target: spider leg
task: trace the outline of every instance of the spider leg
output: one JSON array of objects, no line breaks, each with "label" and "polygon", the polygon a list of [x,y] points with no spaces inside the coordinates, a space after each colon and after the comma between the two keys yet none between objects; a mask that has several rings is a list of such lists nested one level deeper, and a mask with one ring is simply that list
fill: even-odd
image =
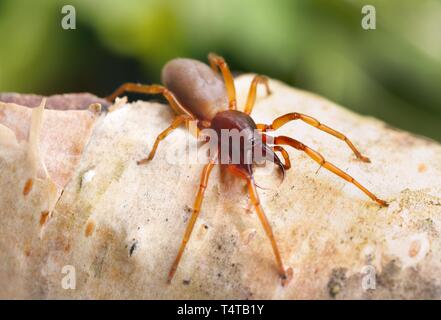
[{"label": "spider leg", "polygon": [[277,151],[281,152],[282,156],[283,157],[285,162],[283,165],[285,170],[289,170],[291,168],[291,164],[289,155],[287,151],[281,146],[280,146],[276,145],[278,146],[274,146],[271,148],[275,151]]},{"label": "spider leg", "polygon": [[236,110],[236,92],[235,88],[234,79],[228,66],[224,58],[214,53],[209,53],[208,58],[211,67],[214,72],[217,72],[218,67],[222,74],[226,88],[229,102],[229,110]]},{"label": "spider leg", "polygon": [[370,162],[369,158],[362,155],[350,140],[343,134],[321,123],[316,119],[312,117],[299,113],[293,112],[295,113],[289,113],[279,117],[274,120],[271,125],[259,124],[257,128],[263,131],[270,130],[276,130],[291,121],[300,120],[306,123],[339,139],[345,142],[349,147],[353,151],[357,158],[364,162]]},{"label": "spider leg", "polygon": [[217,155],[211,159],[209,163],[205,165],[202,172],[199,189],[195,200],[194,205],[190,219],[188,224],[181,244],[177,255],[173,263],[169,272],[168,278],[168,282],[170,283],[176,271],[183,253],[185,249],[186,245],[189,240],[200,211],[203,199],[209,176],[217,158]]},{"label": "spider leg", "polygon": [[[273,145],[275,146],[270,147],[273,151],[273,153],[277,151],[281,153],[283,158],[284,158],[284,163],[281,163],[281,161],[276,161],[276,164],[283,166],[282,170],[289,170],[291,167],[291,163],[289,155],[285,149],[281,146],[277,146]],[[262,140],[265,144],[270,143],[270,144],[274,144],[273,137],[263,134],[261,136]],[[261,131],[262,133],[266,132],[265,128],[261,127],[264,125],[258,125],[257,129]],[[272,138],[272,140],[271,141],[267,141],[268,136]]]},{"label": "spider leg", "polygon": [[251,113],[255,103],[257,86],[258,84],[262,84],[265,85],[267,95],[270,95],[271,93],[268,82],[268,78],[264,76],[259,75],[255,75],[253,79],[250,86],[248,95],[246,103],[244,109],[244,113],[249,114]]},{"label": "spider leg", "polygon": [[162,94],[166,99],[169,103],[173,110],[178,114],[184,114],[194,119],[195,119],[194,115],[188,110],[183,106],[180,103],[171,91],[170,91],[164,86],[155,84],[151,85],[145,85],[134,83],[124,83],[109,96],[105,98],[112,103],[116,98],[126,92],[138,93],[149,94]]},{"label": "spider leg", "polygon": [[188,122],[193,120],[192,118],[184,114],[183,114],[176,116],[169,127],[159,134],[156,139],[154,145],[147,158],[142,159],[138,161],[137,162],[138,165],[144,164],[153,159],[154,156],[156,152],[158,146],[160,142],[164,139],[174,130],[180,126],[184,122],[188,124]]},{"label": "spider leg", "polygon": [[327,161],[325,159],[321,154],[305,145],[297,140],[284,136],[278,136],[274,138],[274,144],[288,145],[296,149],[304,152],[311,158],[325,168],[330,171],[347,181],[353,184],[363,192],[374,201],[383,206],[388,206],[387,202],[378,198],[352,177],[334,165]]},{"label": "spider leg", "polygon": [[248,190],[250,197],[259,219],[267,235],[270,240],[272,248],[274,253],[279,274],[284,281],[287,277],[286,269],[283,267],[283,263],[281,257],[274,235],[271,227],[262,207],[260,203],[260,200],[252,177],[248,177],[247,180]]},{"label": "spider leg", "polygon": [[247,186],[250,197],[251,202],[255,209],[259,219],[261,222],[265,232],[270,240],[273,251],[275,256],[278,272],[282,280],[282,284],[283,286],[290,281],[292,274],[292,269],[285,270],[277,244],[269,222],[260,203],[260,201],[252,175],[245,171],[240,169],[237,166],[231,165],[227,168],[235,175],[246,180],[247,180]]}]

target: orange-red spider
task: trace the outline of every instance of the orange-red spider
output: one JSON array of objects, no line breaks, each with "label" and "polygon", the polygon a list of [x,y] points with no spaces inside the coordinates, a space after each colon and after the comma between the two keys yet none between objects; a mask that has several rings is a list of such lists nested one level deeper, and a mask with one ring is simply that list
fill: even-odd
[{"label": "orange-red spider", "polygon": [[[387,206],[386,201],[379,199],[372,193],[352,177],[324,159],[321,154],[293,138],[285,136],[275,136],[270,147],[267,143],[266,130],[276,130],[287,123],[294,120],[300,120],[345,142],[354,153],[358,159],[364,162],[371,162],[368,158],[362,155],[346,136],[309,116],[295,112],[286,114],[277,118],[270,124],[256,124],[250,115],[255,102],[257,84],[263,84],[266,88],[267,94],[271,94],[267,78],[263,76],[257,75],[252,80],[244,110],[240,111],[236,110],[236,95],[233,77],[226,62],[222,57],[211,53],[208,57],[211,67],[197,60],[179,58],[171,60],[162,68],[162,81],[164,85],[146,85],[131,83],[125,83],[107,98],[111,101],[125,92],[131,92],[149,94],[162,94],[176,113],[176,116],[169,127],[159,134],[147,158],[140,160],[137,164],[143,164],[153,159],[159,143],[169,134],[183,123],[187,124],[191,121],[196,121],[199,129],[209,128],[214,130],[220,137],[220,131],[235,129],[245,133],[245,138],[251,141],[258,141],[258,147],[263,150],[263,154],[272,156],[272,161],[278,165],[284,172],[291,167],[288,154],[282,145],[286,145],[304,152],[323,167],[349,182],[353,184],[379,205]],[[239,163],[228,164],[229,171],[246,180],[250,198],[266,233],[270,240],[276,261],[278,272],[283,281],[287,276],[287,271],[284,267],[274,234],[260,202],[253,176],[253,163],[248,163],[241,155]],[[241,150],[234,150],[230,148],[226,151],[219,147],[218,151],[212,155],[210,160],[203,169],[199,188],[188,224],[179,250],[169,272],[168,281],[172,280],[200,212],[204,194],[211,170],[223,153],[229,153],[223,156],[231,157],[231,153],[237,151],[242,154]],[[275,153],[280,151],[284,159],[284,164]],[[256,139],[256,130],[260,139]],[[222,77],[218,74],[219,69]]]}]

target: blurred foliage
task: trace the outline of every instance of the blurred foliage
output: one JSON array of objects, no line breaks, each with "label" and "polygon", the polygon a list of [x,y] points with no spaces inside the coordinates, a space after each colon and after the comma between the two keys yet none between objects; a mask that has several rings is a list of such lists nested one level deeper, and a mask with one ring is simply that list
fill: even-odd
[{"label": "blurred foliage", "polygon": [[[0,91],[32,92],[46,94],[74,91],[88,91],[105,96],[123,81],[158,82],[161,66],[170,58],[184,56],[204,60],[209,51],[214,51],[226,57],[234,71],[261,73],[322,95],[360,113],[372,115],[385,120],[393,125],[441,140],[441,0],[372,0],[368,2],[356,0],[300,0],[296,1],[256,0],[190,0],[186,1],[148,0],[71,0],[67,1],[47,0],[0,0]],[[369,31],[361,29],[361,7],[366,4],[374,5],[377,12],[377,29]],[[76,7],[77,30],[63,30],[61,26],[61,7],[67,3]]]}]

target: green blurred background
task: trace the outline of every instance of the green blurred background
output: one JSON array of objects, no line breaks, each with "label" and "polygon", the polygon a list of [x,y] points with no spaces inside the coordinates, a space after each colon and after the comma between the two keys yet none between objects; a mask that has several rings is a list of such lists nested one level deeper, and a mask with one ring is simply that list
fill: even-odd
[{"label": "green blurred background", "polygon": [[[234,71],[262,73],[301,88],[316,92],[362,114],[372,115],[385,120],[395,126],[441,140],[441,1],[437,0],[350,0],[300,0],[296,1],[220,0],[159,1],[151,0],[72,0],[68,1],[46,0],[0,0],[0,91],[29,92],[43,94],[79,91],[88,91],[104,97],[121,83],[127,81],[150,83],[159,81],[160,68],[170,57],[183,56],[204,60],[209,51],[214,51],[226,57]],[[374,5],[377,13],[377,29],[368,31],[361,29],[361,7],[366,4]],[[62,5],[72,4],[76,9],[76,30],[61,29]]]}]

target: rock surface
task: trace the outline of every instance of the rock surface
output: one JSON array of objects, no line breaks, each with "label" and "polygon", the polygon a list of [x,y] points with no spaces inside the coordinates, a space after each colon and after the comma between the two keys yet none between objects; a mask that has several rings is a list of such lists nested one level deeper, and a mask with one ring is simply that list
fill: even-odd
[{"label": "rock surface", "polygon": [[[59,183],[64,189],[52,210],[47,209],[51,183],[63,172],[66,152],[61,148],[47,148],[48,152],[43,158],[47,167],[56,168],[46,177],[38,178],[29,194],[23,195],[30,168],[26,143],[8,143],[18,131],[11,127],[30,127],[27,117],[16,119],[14,125],[0,117],[0,219],[0,298],[176,299],[322,299],[441,298],[441,146],[433,141],[391,128],[379,120],[354,114],[321,97],[271,81],[272,95],[266,98],[260,90],[253,117],[258,123],[270,123],[276,116],[295,111],[305,113],[346,134],[373,163],[358,162],[344,143],[300,122],[294,122],[279,130],[281,134],[292,136],[320,152],[329,160],[357,179],[373,192],[390,203],[388,208],[379,207],[357,189],[319,166],[304,154],[294,150],[288,150],[293,166],[281,184],[276,175],[265,175],[263,167],[257,170],[257,180],[267,189],[259,189],[261,200],[278,242],[285,265],[293,269],[293,279],[284,287],[280,285],[270,244],[254,212],[250,211],[243,181],[216,167],[212,171],[200,216],[172,284],[166,284],[167,273],[176,254],[193,204],[203,164],[171,161],[174,154],[184,154],[193,138],[184,128],[177,129],[160,145],[153,161],[142,167],[135,163],[150,150],[157,134],[167,127],[173,116],[170,108],[156,103],[140,102],[122,105],[111,112],[88,122],[74,117],[80,127],[88,129],[82,133],[44,121],[42,132],[53,132],[41,135],[41,145],[63,144],[53,138],[59,132],[68,131],[67,140],[86,137],[80,159],[70,169],[69,179]],[[251,79],[249,74],[236,79],[239,106],[243,105]],[[0,116],[17,109],[25,114],[29,109],[10,104],[1,104]],[[47,110],[56,117],[66,117],[66,112],[81,112],[80,117],[90,116],[90,110],[70,111]],[[66,279],[75,269],[75,289],[66,289]]]}]

